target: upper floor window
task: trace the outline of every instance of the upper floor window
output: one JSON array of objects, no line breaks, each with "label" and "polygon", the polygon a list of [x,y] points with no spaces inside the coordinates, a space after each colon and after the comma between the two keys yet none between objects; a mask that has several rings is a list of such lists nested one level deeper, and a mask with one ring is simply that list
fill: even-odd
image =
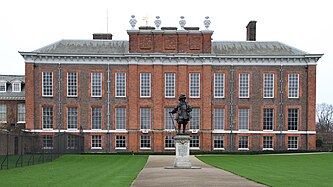
[{"label": "upper floor window", "polygon": [[189,81],[190,81],[189,85],[190,93],[190,98],[200,98],[200,73],[190,73],[190,77]]},{"label": "upper floor window", "polygon": [[150,97],[151,95],[151,73],[140,73],[140,97]]},{"label": "upper floor window", "polygon": [[42,128],[45,129],[53,129],[53,108],[51,107],[43,107],[42,110]]},{"label": "upper floor window", "polygon": [[224,98],[224,89],[225,85],[224,83],[225,81],[224,74],[220,73],[215,73],[214,76],[214,98]]},{"label": "upper floor window", "polygon": [[118,97],[126,97],[126,73],[123,72],[119,72],[115,74],[116,79],[115,82],[115,96]]},{"label": "upper floor window", "polygon": [[264,81],[263,88],[264,86],[263,91],[264,91],[263,96],[265,98],[274,98],[274,74],[264,74],[263,81]]},{"label": "upper floor window", "polygon": [[53,72],[43,72],[42,75],[42,96],[53,96]]},{"label": "upper floor window", "polygon": [[0,104],[0,122],[5,123],[7,122],[7,105],[3,104]]},{"label": "upper floor window", "polygon": [[165,108],[164,111],[164,116],[165,130],[174,130],[173,120],[170,116],[169,112],[170,112],[174,109],[172,108]]},{"label": "upper floor window", "polygon": [[67,108],[67,128],[69,129],[76,130],[78,127],[78,108],[74,107],[71,107]]},{"label": "upper floor window", "polygon": [[13,82],[12,85],[12,92],[21,92],[21,82]]},{"label": "upper floor window", "polygon": [[140,108],[140,129],[150,129],[151,116],[151,112],[150,108]]},{"label": "upper floor window", "polygon": [[299,116],[299,112],[297,108],[290,108],[292,109],[288,109],[288,130],[298,130]]},{"label": "upper floor window", "polygon": [[126,128],[126,108],[116,108],[116,130],[125,130]]},{"label": "upper floor window", "polygon": [[288,74],[288,98],[298,98],[299,96],[299,74]]},{"label": "upper floor window", "polygon": [[6,89],[7,82],[5,81],[1,81],[0,79],[0,92],[6,92],[6,91],[7,87]]},{"label": "upper floor window", "polygon": [[199,130],[200,128],[200,108],[193,108],[191,113],[192,117],[191,121],[190,122],[190,129],[193,130]]},{"label": "upper floor window", "polygon": [[92,129],[96,130],[99,129],[99,130],[102,129],[102,108],[100,107],[92,107],[91,110],[91,117]]},{"label": "upper floor window", "polygon": [[91,96],[94,97],[101,97],[102,95],[102,73],[98,72],[92,72],[91,75]]},{"label": "upper floor window", "polygon": [[263,130],[273,130],[274,126],[274,109],[272,108],[264,108],[263,113]]},{"label": "upper floor window", "polygon": [[175,96],[175,73],[165,73],[165,97],[168,98],[174,98]]},{"label": "upper floor window", "polygon": [[240,108],[238,112],[238,126],[239,130],[249,130],[249,109],[245,108]]},{"label": "upper floor window", "polygon": [[67,96],[70,97],[77,97],[78,95],[78,73],[76,72],[68,72],[67,75]]},{"label": "upper floor window", "polygon": [[214,108],[214,130],[223,130],[224,128],[224,121],[225,109],[223,108]]},{"label": "upper floor window", "polygon": [[23,103],[19,104],[17,106],[17,122],[20,123],[25,123],[25,104]]},{"label": "upper floor window", "polygon": [[250,74],[242,73],[240,74],[239,75],[239,98],[249,98],[250,96],[249,89],[250,91]]}]

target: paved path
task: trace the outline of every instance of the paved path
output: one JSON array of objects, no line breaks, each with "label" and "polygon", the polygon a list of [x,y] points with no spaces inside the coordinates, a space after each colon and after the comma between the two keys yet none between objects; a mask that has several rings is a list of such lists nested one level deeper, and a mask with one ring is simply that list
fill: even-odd
[{"label": "paved path", "polygon": [[133,182],[132,187],[152,187],[156,186],[160,187],[167,186],[177,187],[192,186],[202,186],[209,187],[213,186],[244,187],[250,187],[265,186],[238,176],[220,169],[215,168],[206,164],[202,162],[194,156],[190,156],[192,166],[200,166],[202,169],[166,169],[163,167],[169,166],[173,166],[175,156],[149,156],[148,162],[145,167],[140,173],[135,181]]}]

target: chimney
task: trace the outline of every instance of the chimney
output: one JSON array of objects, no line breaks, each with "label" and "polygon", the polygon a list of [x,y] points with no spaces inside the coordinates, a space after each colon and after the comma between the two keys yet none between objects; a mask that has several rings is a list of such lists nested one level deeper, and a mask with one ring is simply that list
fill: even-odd
[{"label": "chimney", "polygon": [[114,36],[110,33],[94,33],[93,35],[93,39],[96,40],[112,40],[112,36]]},{"label": "chimney", "polygon": [[256,21],[250,21],[246,27],[247,29],[247,33],[246,40],[249,41],[256,41]]}]

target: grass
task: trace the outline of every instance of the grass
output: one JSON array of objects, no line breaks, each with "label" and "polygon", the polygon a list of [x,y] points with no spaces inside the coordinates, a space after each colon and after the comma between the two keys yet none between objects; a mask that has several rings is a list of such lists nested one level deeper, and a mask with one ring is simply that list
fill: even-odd
[{"label": "grass", "polygon": [[147,160],[148,156],[100,155],[65,155],[52,162],[20,168],[16,168],[8,170],[0,170],[0,186],[49,186],[47,187],[56,186],[119,186],[130,186],[133,181],[144,166]]},{"label": "grass", "polygon": [[281,155],[238,155],[216,156],[198,156],[198,158],[206,163],[231,172],[257,182],[271,186],[332,186],[333,182],[332,172],[333,164],[333,153],[325,153],[321,154],[310,154],[288,155],[289,154]]}]

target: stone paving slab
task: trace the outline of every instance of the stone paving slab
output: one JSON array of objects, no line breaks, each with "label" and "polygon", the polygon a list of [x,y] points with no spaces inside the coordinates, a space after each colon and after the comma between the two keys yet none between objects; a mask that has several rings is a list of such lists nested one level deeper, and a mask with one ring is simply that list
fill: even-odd
[{"label": "stone paving slab", "polygon": [[224,187],[222,186],[235,187],[254,187],[265,186],[254,182],[220,169],[218,169],[204,163],[195,157],[190,155],[192,166],[197,166],[202,168],[200,169],[164,169],[168,166],[173,166],[175,156],[158,156],[154,155],[150,156],[145,167],[140,173],[135,181],[133,182],[132,187],[164,187],[170,186],[174,187],[195,186],[204,186],[208,187],[215,186]]}]

